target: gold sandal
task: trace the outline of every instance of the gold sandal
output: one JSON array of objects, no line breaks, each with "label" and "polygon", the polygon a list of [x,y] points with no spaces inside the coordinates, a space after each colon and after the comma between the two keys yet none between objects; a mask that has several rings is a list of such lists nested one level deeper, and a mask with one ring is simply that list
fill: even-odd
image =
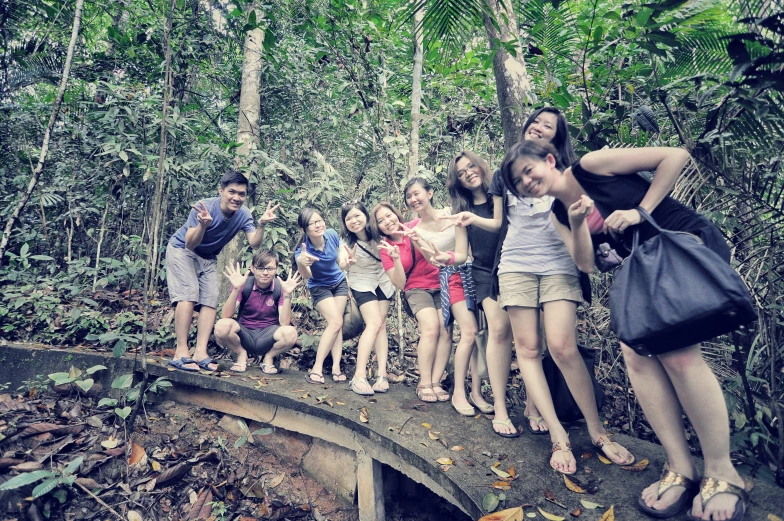
[{"label": "gold sandal", "polygon": [[[739,487],[728,482],[717,478],[706,477],[701,480],[699,494],[704,509],[706,504],[715,496],[719,494],[725,493],[737,496],[739,499],[735,506],[734,515],[727,521],[740,521],[744,518],[746,505],[749,501],[749,495],[747,491],[749,484],[744,480],[744,488]],[[692,516],[690,508],[687,514],[687,519],[698,521],[700,518]]]},{"label": "gold sandal", "polygon": [[633,464],[636,458],[627,449],[616,442],[611,441],[610,437],[614,435],[611,433],[607,433],[600,436],[595,440],[593,442],[594,445],[600,449],[603,449],[606,445],[613,449],[616,453],[620,452],[616,449],[614,449],[613,444],[617,445],[628,452],[630,453],[631,459],[629,462],[621,463],[614,461],[610,455],[603,451],[605,456],[616,464],[621,466],[625,466]]},{"label": "gold sandal", "polygon": [[665,464],[660,477],[657,492],[657,501],[668,489],[679,486],[685,489],[677,501],[672,504],[668,507],[663,509],[655,509],[646,505],[642,497],[638,497],[638,506],[641,511],[649,516],[660,519],[670,518],[675,516],[687,508],[693,499],[698,488],[698,482],[679,473],[673,471]]},{"label": "gold sandal", "polygon": [[[572,452],[570,443],[567,442],[562,444],[561,442],[555,442],[552,446],[551,455],[558,451],[567,452],[565,453]],[[563,474],[570,475],[574,474],[577,470],[570,472],[564,472],[555,467],[552,463],[552,455],[550,465],[553,469]]]},{"label": "gold sandal", "polygon": [[[428,385],[422,386],[418,385],[416,388],[416,394],[419,399],[420,400],[426,403],[435,403],[438,401],[437,396],[433,390],[432,385]],[[426,389],[430,391],[430,393],[425,393]],[[424,399],[427,397],[433,399]]]}]

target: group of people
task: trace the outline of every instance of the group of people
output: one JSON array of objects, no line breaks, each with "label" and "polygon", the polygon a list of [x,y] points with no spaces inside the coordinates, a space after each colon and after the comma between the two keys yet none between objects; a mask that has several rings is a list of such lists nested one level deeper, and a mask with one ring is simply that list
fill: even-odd
[{"label": "group of people", "polygon": [[[325,215],[313,207],[302,208],[297,219],[302,233],[295,250],[293,267],[286,281],[277,277],[278,258],[267,250],[255,254],[249,273],[242,274],[239,265],[226,267],[225,275],[233,287],[214,330],[218,343],[238,355],[231,371],[246,371],[248,353],[261,357],[262,372],[277,373],[273,358],[296,344],[297,332],[291,325],[291,294],[304,278],[314,305],[326,322],[307,381],[313,384],[325,383],[324,362],[331,353],[331,379],[346,382],[356,394],[369,395],[388,391],[386,315],[395,289],[402,290],[404,305],[419,325],[417,397],[424,402],[449,402],[460,415],[493,414],[492,431],[506,439],[519,436],[505,405],[513,345],[528,397],[524,414],[533,433],[549,434],[552,442],[551,467],[569,475],[578,470],[567,432],[557,415],[541,363],[545,344],[584,417],[590,437],[607,458],[617,465],[631,465],[636,458],[607,432],[599,415],[590,375],[576,346],[576,309],[591,297],[588,274],[594,267],[596,246],[606,242],[621,248],[634,227],[644,221],[637,206],[650,213],[663,228],[693,233],[728,262],[730,251],[719,230],[705,218],[668,196],[690,155],[679,148],[606,149],[575,158],[564,115],[549,106],[532,113],[524,127],[523,138],[507,152],[494,175],[485,160],[469,150],[457,154],[449,164],[446,186],[451,207],[435,208],[433,183],[421,177],[411,178],[404,187],[405,206],[417,217],[407,222],[393,203],[382,201],[369,210],[359,201],[346,202],[339,210],[343,237],[327,226]],[[672,517],[688,508],[692,519],[741,520],[748,500],[742,479],[730,461],[728,414],[719,383],[695,346],[647,357],[620,343],[635,395],[669,457],[660,479],[642,492],[638,508],[654,518]],[[244,203],[248,185],[243,175],[235,172],[223,177],[219,196],[195,204],[185,225],[172,236],[167,249],[167,279],[175,313],[177,347],[170,365],[185,371],[214,370],[218,366],[207,354],[207,343],[216,318],[218,278],[215,255],[242,229],[254,250],[262,242],[265,224],[276,217],[271,202],[256,224]],[[341,369],[343,313],[349,298],[354,299],[366,324],[357,344],[357,369],[349,381]],[[493,401],[490,405],[481,394],[475,337],[477,308],[485,313],[488,331],[486,356]],[[684,411],[699,437],[705,462],[702,480],[689,451],[681,415]],[[441,384],[452,353],[452,325],[457,322],[461,334],[454,353],[454,384],[450,394]],[[200,306],[196,348],[191,358],[186,338],[195,304]],[[374,349],[378,365],[374,382],[368,381],[368,362]],[[655,171],[652,183],[635,174],[642,171]],[[652,229],[644,228],[643,241],[654,235]]]}]

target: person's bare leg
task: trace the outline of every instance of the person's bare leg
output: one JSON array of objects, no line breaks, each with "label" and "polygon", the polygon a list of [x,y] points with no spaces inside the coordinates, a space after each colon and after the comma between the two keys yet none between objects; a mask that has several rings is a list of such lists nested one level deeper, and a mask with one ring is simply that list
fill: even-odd
[{"label": "person's bare leg", "polygon": [[423,388],[417,393],[428,401],[435,401],[435,394],[430,387],[434,384],[432,378],[434,364],[438,347],[440,333],[443,327],[440,323],[440,313],[434,308],[425,308],[416,313],[416,316],[420,331],[420,339],[417,345],[417,365],[420,375],[420,379],[418,387]]},{"label": "person's bare leg", "polygon": [[[202,305],[200,308],[197,323],[197,340],[195,350],[193,355],[193,359],[198,362],[208,357],[207,350],[209,339],[214,327],[216,315],[216,309],[208,306]],[[218,363],[212,363],[208,365],[210,371],[217,370]]]},{"label": "person's bare leg", "polygon": [[[509,378],[512,355],[512,333],[508,315],[499,305],[497,301],[489,297],[483,300],[482,305],[486,317],[488,329],[487,350],[486,354],[488,369],[488,373],[494,401],[494,413],[496,422],[509,419],[506,401],[507,384]],[[496,432],[507,434],[514,434],[517,430],[512,426],[502,425],[494,422],[493,427]]]},{"label": "person's bare leg", "polygon": [[378,301],[373,300],[365,303],[360,306],[360,310],[365,324],[365,328],[361,335],[357,345],[357,352],[356,369],[351,381],[355,382],[354,386],[361,392],[369,394],[372,390],[371,384],[364,382],[359,382],[359,380],[366,380],[367,376],[367,367],[372,350],[382,327],[385,329],[385,324],[382,320]]},{"label": "person's bare leg", "polygon": [[[542,418],[536,405],[531,397],[527,396],[525,407],[523,414],[527,418],[530,430],[537,432],[548,432],[549,430],[546,421]],[[539,317],[540,331],[539,329],[540,353],[544,353],[545,345],[544,346],[545,338],[543,327],[544,323],[544,314],[542,310],[540,310]]]},{"label": "person's bare leg", "polygon": [[[341,326],[331,348],[330,352],[332,356],[332,375],[340,375],[341,371],[340,367],[341,365],[343,345],[342,322],[342,318],[348,298],[347,296],[338,296],[334,298],[335,304],[340,311],[341,317]],[[344,374],[340,381],[344,381],[346,378]]]},{"label": "person's bare leg", "polygon": [[378,305],[379,313],[382,318],[381,325],[375,341],[374,346],[378,363],[378,368],[377,377],[387,377],[388,352],[389,348],[388,341],[388,337],[386,327],[386,319],[388,315],[390,305],[390,301],[386,300],[379,300]]},{"label": "person's bare leg", "polygon": [[240,329],[238,322],[232,319],[222,318],[215,324],[214,331],[216,342],[222,347],[228,349],[237,355],[237,362],[232,366],[232,370],[241,371],[246,370],[248,354],[246,350],[242,347],[239,335]]},{"label": "person's bare leg", "polygon": [[[326,321],[327,325],[320,339],[317,349],[316,358],[310,372],[323,376],[323,363],[327,356],[332,350],[339,334],[342,342],[343,308],[338,310],[335,296],[321,300],[316,306],[317,310],[319,311]],[[345,301],[346,297],[341,297],[345,307]]]},{"label": "person's bare leg", "polygon": [[[744,489],[744,481],[732,464],[730,457],[730,441],[729,418],[721,387],[716,377],[702,357],[699,344],[658,356],[667,374],[681,404],[697,434],[704,459],[704,476],[723,480]],[[694,499],[692,514],[703,519],[724,520],[732,518],[738,499],[737,495],[725,494],[717,495],[703,506],[699,495]],[[677,429],[684,430],[681,424]]]},{"label": "person's bare leg", "polygon": [[449,400],[449,395],[443,388],[440,383],[447,367],[452,350],[452,338],[453,330],[451,324],[449,328],[444,327],[441,313],[438,309],[439,336],[437,344],[436,353],[432,368],[431,379],[433,383],[433,389],[436,394],[440,394],[440,401],[445,401]]},{"label": "person's bare leg", "polygon": [[[459,408],[465,408],[472,407],[468,400],[465,390],[465,384],[469,366],[469,362],[475,349],[475,336],[477,329],[476,321],[472,312],[468,309],[465,300],[452,305],[451,310],[455,320],[460,328],[460,337],[455,351],[454,366],[454,387],[452,399],[452,403]],[[479,392],[480,403],[484,401]]]},{"label": "person's bare leg", "polygon": [[[195,303],[188,301],[178,301],[175,307],[175,328],[176,344],[175,353],[173,357],[174,360],[185,358],[190,358],[190,351],[188,345],[188,337],[192,321]],[[194,370],[199,370],[198,364],[193,363],[189,364],[183,366]]]},{"label": "person's bare leg", "polygon": [[285,352],[293,347],[296,343],[298,336],[296,329],[292,326],[280,326],[275,332],[273,336],[275,342],[270,350],[264,356],[262,362],[265,365],[274,367],[274,357]]},{"label": "person's bare leg", "polygon": [[[554,444],[558,443],[564,449],[569,442],[568,434],[558,419],[554,407],[549,389],[543,372],[539,336],[539,312],[538,308],[510,306],[508,310],[514,336],[518,362],[528,395],[538,406],[542,416],[548,424],[551,440]],[[553,453],[550,462],[551,466],[562,473],[573,473],[576,469],[576,460],[570,451],[560,450]]]}]

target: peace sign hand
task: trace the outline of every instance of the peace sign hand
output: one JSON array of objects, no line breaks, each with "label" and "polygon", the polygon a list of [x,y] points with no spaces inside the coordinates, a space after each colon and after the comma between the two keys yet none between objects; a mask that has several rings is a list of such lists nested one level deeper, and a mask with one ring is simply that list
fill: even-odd
[{"label": "peace sign hand", "polygon": [[224,274],[229,280],[231,284],[234,289],[238,289],[242,288],[248,279],[250,273],[250,269],[243,275],[241,271],[239,262],[237,262],[235,267],[228,263],[224,270]]},{"label": "peace sign hand", "polygon": [[476,215],[470,212],[460,212],[456,214],[444,216],[440,216],[439,219],[449,221],[440,231],[444,231],[448,229],[453,226],[461,227],[466,227],[473,224],[475,220]]},{"label": "peace sign hand", "polygon": [[302,280],[301,276],[298,271],[294,270],[292,266],[289,272],[288,279],[285,281],[281,281],[281,288],[285,296],[291,295],[296,288],[301,282]]},{"label": "peace sign hand", "polygon": [[377,247],[379,250],[383,250],[387,252],[387,253],[391,259],[395,260],[400,258],[400,251],[398,245],[392,245],[385,240],[387,239],[381,239]]},{"label": "peace sign hand", "polygon": [[258,224],[263,225],[277,218],[275,211],[281,206],[278,204],[273,207],[272,205],[272,201],[269,201],[267,208],[260,218]]},{"label": "peace sign hand", "polygon": [[347,245],[343,244],[348,256],[346,260],[346,264],[349,266],[356,263],[357,261],[356,257],[357,249],[357,245],[355,244],[353,248],[354,249],[349,249]]},{"label": "peace sign hand", "polygon": [[413,241],[419,241],[420,238],[417,232],[414,228],[408,228],[404,223],[399,223],[399,229],[402,231],[403,235]]},{"label": "peace sign hand", "polygon": [[200,224],[207,226],[212,223],[213,219],[203,201],[199,201],[198,205],[192,205],[192,207],[197,213],[197,218]]},{"label": "peace sign hand", "polygon": [[300,266],[309,267],[313,265],[314,263],[320,261],[317,257],[312,255],[308,253],[306,247],[306,243],[302,243],[302,249],[301,253],[297,258],[297,264]]},{"label": "peace sign hand", "polygon": [[430,245],[433,251],[430,260],[431,264],[437,267],[443,267],[447,265],[451,260],[451,256],[446,252],[440,252],[435,243],[431,241]]}]

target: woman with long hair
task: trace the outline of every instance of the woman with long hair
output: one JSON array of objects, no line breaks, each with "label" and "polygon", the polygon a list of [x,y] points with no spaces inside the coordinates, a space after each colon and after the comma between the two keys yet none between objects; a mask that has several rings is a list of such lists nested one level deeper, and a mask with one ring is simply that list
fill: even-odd
[{"label": "woman with long hair", "polygon": [[[348,275],[348,284],[365,323],[365,327],[358,341],[356,371],[349,384],[352,391],[360,395],[370,395],[387,392],[389,388],[387,375],[388,339],[386,329],[386,319],[389,308],[389,301],[395,290],[388,276],[383,269],[377,246],[377,241],[373,240],[368,211],[362,203],[357,201],[350,201],[341,206],[341,219],[345,240],[339,255],[339,265]],[[378,364],[377,380],[371,386],[367,379],[367,366],[371,351],[375,348]]]},{"label": "woman with long hair", "polygon": [[[404,194],[407,206],[419,216],[418,222],[411,224],[421,240],[430,247],[426,253],[431,263],[439,267],[440,292],[443,320],[451,342],[451,319],[454,318],[460,328],[460,337],[455,351],[454,364],[454,378],[455,382],[452,399],[453,408],[461,415],[470,416],[476,414],[475,407],[484,413],[493,413],[493,407],[485,401],[481,393],[481,382],[477,370],[478,354],[476,350],[475,336],[477,329],[476,319],[469,306],[463,279],[471,284],[471,273],[456,264],[455,251],[467,251],[468,238],[462,229],[458,235],[453,227],[444,228],[441,217],[451,214],[449,209],[436,209],[432,204],[433,190],[429,181],[419,176],[409,179],[404,188]],[[471,390],[467,396],[464,388],[470,366],[472,371]],[[471,302],[471,309],[475,303]]]},{"label": "woman with long hair", "polygon": [[450,395],[441,388],[440,383],[451,353],[451,337],[444,326],[439,313],[441,302],[439,291],[439,269],[430,264],[420,251],[413,245],[414,239],[408,232],[409,228],[403,224],[402,214],[389,202],[380,202],[371,211],[371,228],[374,238],[379,242],[378,246],[383,267],[394,286],[404,292],[404,298],[409,311],[417,320],[421,332],[417,348],[417,362],[420,378],[416,391],[417,397],[424,402],[449,401]]},{"label": "woman with long hair", "polygon": [[[631,227],[639,225],[641,242],[658,233],[634,208],[641,207],[664,229],[689,232],[698,236],[707,246],[729,263],[730,251],[719,230],[710,221],[668,196],[689,156],[686,150],[674,148],[607,149],[589,153],[569,167],[562,164],[556,151],[545,143],[520,142],[508,152],[502,166],[503,177],[511,192],[528,197],[554,196],[558,201],[553,208],[552,221],[580,270],[587,273],[593,268],[595,245],[620,238]],[[639,354],[621,342],[628,374],[638,400],[650,424],[666,451],[669,460],[659,480],[644,490],[639,501],[640,510],[654,517],[662,518],[675,516],[691,504],[690,519],[742,520],[748,499],[743,480],[732,465],[730,454],[728,413],[719,381],[702,357],[699,344],[653,356]],[[690,454],[681,415],[683,409],[698,435],[704,459],[704,477],[698,486],[699,473]],[[640,171],[655,171],[651,184],[634,174]],[[667,305],[647,302],[640,305]]]},{"label": "woman with long hair", "polygon": [[340,367],[342,352],[342,334],[343,316],[348,296],[348,286],[345,275],[338,264],[338,255],[340,240],[337,232],[327,227],[326,221],[320,211],[311,207],[305,207],[299,212],[298,223],[301,231],[294,257],[299,273],[307,281],[313,304],[328,323],[320,339],[314,364],[306,380],[313,384],[324,384],[323,363],[328,353],[332,353],[332,379],[337,382],[345,381],[346,377],[341,371]]}]

